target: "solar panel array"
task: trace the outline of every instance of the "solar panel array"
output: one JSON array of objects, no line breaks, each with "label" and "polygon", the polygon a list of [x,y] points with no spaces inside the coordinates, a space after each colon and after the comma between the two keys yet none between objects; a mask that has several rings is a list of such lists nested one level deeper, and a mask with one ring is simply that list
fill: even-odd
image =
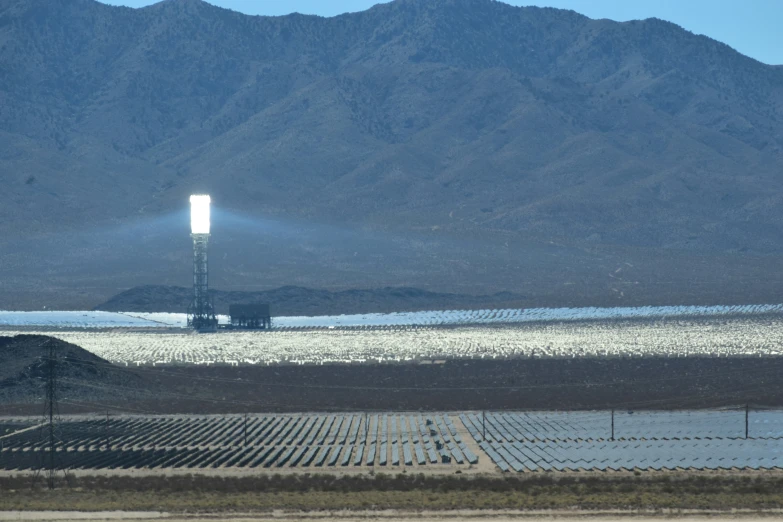
[{"label": "solar panel array", "polygon": [[[478,457],[465,445],[450,417],[446,415],[324,414],[320,415],[280,415],[258,416],[192,417],[175,416],[65,419],[59,426],[58,432],[61,464],[72,469],[204,468],[281,468],[285,467],[418,466],[465,465],[478,462]],[[4,437],[0,451],[0,469],[13,470],[33,469],[41,465],[45,444],[38,430],[30,430]]]},{"label": "solar panel array", "polygon": [[477,414],[461,414],[460,419],[481,448],[502,471],[530,471],[664,469],[768,469],[783,467],[783,411],[754,411],[749,414],[748,436],[745,440],[745,411],[734,411],[621,412],[614,415],[614,439],[612,439],[612,415],[611,411],[575,412],[529,412]]},{"label": "solar panel array", "polygon": [[[616,412],[612,439],[612,413],[608,411],[570,412],[510,412],[448,414],[353,414],[218,416],[124,416],[108,418],[66,417],[58,429],[60,464],[73,469],[256,468],[298,468],[437,467],[477,464],[483,451],[500,470],[518,472],[580,470],[767,469],[783,467],[783,411],[750,411],[747,438],[745,438],[745,411]],[[23,470],[41,467],[45,444],[33,418],[18,419],[0,418],[0,470]],[[468,441],[460,436],[468,430]]]},{"label": "solar panel array", "polygon": [[769,469],[783,467],[780,441],[773,439],[716,439],[712,440],[622,441],[564,441],[497,443],[481,442],[480,446],[503,471],[549,471],[582,470],[614,471],[640,469],[649,470],[702,469]]}]

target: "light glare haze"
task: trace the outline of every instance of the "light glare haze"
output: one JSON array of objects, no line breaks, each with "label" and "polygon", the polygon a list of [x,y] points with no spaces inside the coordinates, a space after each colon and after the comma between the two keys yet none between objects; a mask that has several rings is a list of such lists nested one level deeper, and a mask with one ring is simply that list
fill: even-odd
[{"label": "light glare haze", "polygon": [[[675,23],[692,32],[705,35],[729,45],[741,53],[767,64],[783,64],[783,31],[779,31],[779,24],[783,17],[783,1],[777,0],[552,0],[534,2],[515,0],[509,0],[505,3],[519,6],[530,5],[574,10],[591,18],[599,19],[604,18],[621,21],[655,17]],[[280,16],[295,12],[325,16],[333,16],[348,12],[363,11],[382,1],[374,0],[209,0],[211,4],[252,15]],[[141,8],[158,2],[154,0],[101,0],[106,3]]]}]

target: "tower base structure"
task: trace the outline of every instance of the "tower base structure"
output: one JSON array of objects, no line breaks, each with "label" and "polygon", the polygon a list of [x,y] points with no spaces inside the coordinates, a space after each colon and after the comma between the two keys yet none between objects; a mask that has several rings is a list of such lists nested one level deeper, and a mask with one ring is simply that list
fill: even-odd
[{"label": "tower base structure", "polygon": [[188,310],[188,327],[201,331],[216,331],[218,323],[211,298],[208,289],[208,257],[207,257],[209,234],[192,234],[194,249],[194,267],[193,271],[194,283],[194,295]]}]

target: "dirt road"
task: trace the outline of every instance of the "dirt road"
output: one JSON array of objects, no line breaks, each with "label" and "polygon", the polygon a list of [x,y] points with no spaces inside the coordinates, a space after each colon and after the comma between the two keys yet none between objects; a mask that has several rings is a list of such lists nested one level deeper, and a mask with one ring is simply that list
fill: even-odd
[{"label": "dirt road", "polygon": [[45,511],[38,512],[0,511],[0,522],[11,521],[104,521],[163,520],[170,522],[184,522],[196,520],[219,520],[229,522],[353,522],[361,521],[406,522],[515,522],[523,519],[527,522],[551,522],[555,519],[559,522],[584,522],[587,517],[592,522],[622,522],[632,518],[634,522],[659,522],[663,519],[675,518],[686,522],[759,521],[783,520],[783,510],[772,510],[760,512],[738,511],[732,513],[696,511],[662,511],[657,513],[630,511],[479,511],[407,512],[387,511],[289,513],[277,512],[263,515],[231,513],[228,517],[218,514],[186,515],[157,512],[67,512]]}]

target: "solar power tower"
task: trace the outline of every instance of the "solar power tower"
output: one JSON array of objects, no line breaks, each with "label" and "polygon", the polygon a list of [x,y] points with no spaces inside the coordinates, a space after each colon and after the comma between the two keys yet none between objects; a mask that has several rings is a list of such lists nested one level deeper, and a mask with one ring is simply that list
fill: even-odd
[{"label": "solar power tower", "polygon": [[210,235],[210,195],[192,195],[190,199],[191,207],[191,236],[193,240],[194,252],[193,277],[194,285],[193,299],[188,310],[188,326],[201,331],[212,331],[217,329],[217,319],[214,311],[214,307],[208,291],[208,243]]}]

